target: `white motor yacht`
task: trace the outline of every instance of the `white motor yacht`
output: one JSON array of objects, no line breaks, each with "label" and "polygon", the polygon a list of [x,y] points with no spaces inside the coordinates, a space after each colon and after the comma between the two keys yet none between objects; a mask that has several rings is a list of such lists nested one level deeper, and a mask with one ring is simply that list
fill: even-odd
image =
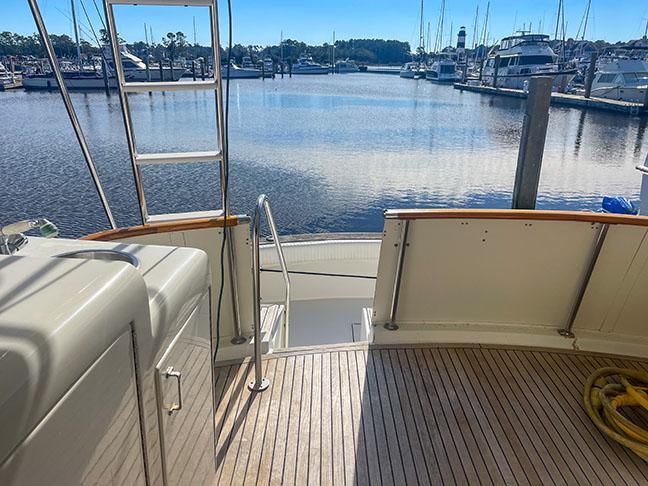
[{"label": "white motor yacht", "polygon": [[[648,218],[644,216],[521,209],[384,209],[382,233],[373,234],[279,236],[285,222],[274,219],[270,200],[261,194],[250,217],[229,212],[227,133],[216,123],[213,150],[175,153],[145,153],[134,136],[127,89],[165,91],[170,84],[130,85],[118,70],[121,107],[140,221],[128,227],[118,227],[65,85],[62,98],[109,226],[79,239],[59,238],[55,224],[40,218],[0,225],[0,485],[113,485],[158,486],[269,484],[396,484],[645,484],[648,480],[646,398],[648,382]],[[139,170],[145,164],[212,162],[223,171],[214,209],[172,214],[151,213]],[[32,11],[55,70],[59,69],[38,8]],[[182,0],[189,5],[209,6],[212,24],[218,25],[217,0]],[[172,90],[204,90],[204,81],[174,84]],[[261,217],[265,219],[273,239],[261,243]],[[111,3],[106,4],[112,38],[117,38]],[[226,119],[222,102],[215,103],[217,120]],[[216,47],[212,61],[219,79],[220,55]],[[212,83],[218,99],[228,94],[221,84]],[[124,143],[122,131],[111,134],[114,144]]]},{"label": "white motor yacht", "polygon": [[262,60],[262,64],[263,68],[262,70],[265,77],[272,77],[274,73],[275,69],[275,65],[273,60],[269,57],[267,57]]},{"label": "white motor yacht", "polygon": [[8,69],[0,62],[0,91],[6,86],[14,85],[15,82],[23,77],[12,72]]},{"label": "white motor yacht", "polygon": [[441,57],[433,60],[426,71],[426,79],[430,81],[441,83],[453,83],[461,81],[462,77],[462,73],[458,68],[456,61],[447,57]]},{"label": "white motor yacht", "polygon": [[[155,64],[151,64],[148,68],[140,58],[129,52],[125,45],[120,45],[120,55],[125,77],[128,82],[141,82],[150,81],[154,82],[167,81],[177,82],[186,72],[185,67]],[[65,71],[63,76],[68,88],[75,90],[94,90],[105,89],[106,81],[101,70],[85,69],[72,69]],[[23,86],[27,89],[52,89],[58,86],[52,72],[36,74],[29,74],[23,77]],[[117,87],[114,74],[114,63],[109,49],[104,49],[108,68],[108,86],[113,89]]]},{"label": "white motor yacht", "polygon": [[359,68],[357,64],[353,61],[347,58],[346,60],[342,60],[336,61],[335,66],[335,73],[352,73],[359,72]]},{"label": "white motor yacht", "polygon": [[598,64],[598,69],[593,81],[591,95],[595,97],[640,103],[644,103],[648,98],[648,62],[641,59],[633,59],[625,57],[614,57],[603,60],[606,61]]},{"label": "white motor yacht", "polygon": [[420,67],[418,62],[409,62],[404,64],[399,73],[400,77],[404,78],[413,79],[420,77]]},{"label": "white motor yacht", "polygon": [[[485,84],[493,86],[497,74],[496,87],[505,88],[524,89],[525,84],[532,76],[550,76],[554,78],[553,86],[557,89],[565,89],[573,79],[577,72],[576,68],[563,68],[558,63],[558,57],[551,48],[549,44],[549,36],[542,34],[523,34],[503,38],[499,44],[492,49],[483,68],[482,79]],[[496,62],[500,63],[496,69]]]},{"label": "white motor yacht", "polygon": [[292,65],[292,74],[309,75],[318,75],[329,74],[330,70],[329,66],[322,65],[313,61],[312,57],[308,56],[303,56],[298,59],[298,62]]},{"label": "white motor yacht", "polygon": [[262,77],[262,71],[254,67],[246,67],[248,68],[241,67],[232,62],[229,67],[229,68],[225,65],[221,67],[221,71],[223,78],[238,79],[254,79]]}]

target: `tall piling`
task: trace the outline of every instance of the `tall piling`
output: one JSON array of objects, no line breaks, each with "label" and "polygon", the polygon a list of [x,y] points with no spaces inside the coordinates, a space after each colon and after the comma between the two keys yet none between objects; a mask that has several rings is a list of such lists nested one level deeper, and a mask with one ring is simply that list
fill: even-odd
[{"label": "tall piling", "polygon": [[598,56],[597,52],[593,52],[591,56],[589,65],[587,70],[585,82],[585,89],[584,98],[590,98],[594,78],[596,69],[596,64]]},{"label": "tall piling", "polygon": [[527,100],[519,151],[515,181],[513,192],[512,209],[535,209],[549,118],[549,111],[553,78],[546,76],[531,78],[529,82],[529,92]]},{"label": "tall piling", "polygon": [[494,61],[493,87],[497,89],[497,83],[498,79],[499,69],[501,59],[499,55],[496,55]]}]

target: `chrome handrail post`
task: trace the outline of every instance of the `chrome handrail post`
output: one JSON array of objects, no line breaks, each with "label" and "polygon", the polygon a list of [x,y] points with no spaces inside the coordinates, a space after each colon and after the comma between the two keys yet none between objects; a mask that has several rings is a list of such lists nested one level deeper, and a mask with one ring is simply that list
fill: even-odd
[{"label": "chrome handrail post", "polygon": [[282,338],[282,347],[288,347],[290,306],[290,294],[291,290],[290,279],[282,247],[280,242],[278,233],[270,206],[269,202],[266,197],[264,205],[270,229],[272,235],[284,280],[285,288],[285,296],[284,319]]},{"label": "chrome handrail post", "polygon": [[262,193],[257,200],[252,226],[252,249],[253,259],[252,263],[254,312],[254,336],[255,344],[254,348],[255,374],[255,380],[249,383],[249,389],[255,391],[263,391],[271,384],[267,379],[262,377],[261,354],[261,294],[260,271],[260,224],[261,212],[265,211],[284,279],[286,289],[282,338],[283,347],[287,347],[289,327],[290,305],[290,280],[287,266],[269,201],[266,195]]},{"label": "chrome handrail post", "polygon": [[266,378],[262,377],[261,350],[261,332],[260,323],[261,319],[260,286],[260,268],[259,259],[260,243],[259,239],[260,225],[260,213],[265,201],[265,195],[261,195],[258,200],[257,207],[254,214],[252,225],[252,239],[253,291],[253,297],[254,313],[253,317],[254,329],[254,355],[255,379],[248,384],[248,388],[252,391],[262,391],[268,388],[270,383]]},{"label": "chrome handrail post", "polygon": [[400,329],[396,321],[396,315],[400,293],[400,289],[404,264],[406,246],[408,245],[407,241],[409,228],[409,220],[404,220],[400,223],[401,227],[398,256],[397,258],[395,276],[392,291],[392,297],[390,307],[390,315],[389,322],[384,324],[384,328],[393,331]]},{"label": "chrome handrail post", "polygon": [[575,337],[572,330],[593,273],[608,233],[610,225],[605,223],[600,226],[594,248],[587,267],[585,275],[578,292],[576,299],[565,327],[559,329],[558,332],[561,336],[568,338],[573,338]]},{"label": "chrome handrail post", "polygon": [[76,113],[74,108],[59,65],[48,33],[36,0],[28,0],[30,7],[53,73],[56,80],[67,112],[91,176],[110,225],[112,229],[116,229],[117,226],[102,186],[86,140]]}]

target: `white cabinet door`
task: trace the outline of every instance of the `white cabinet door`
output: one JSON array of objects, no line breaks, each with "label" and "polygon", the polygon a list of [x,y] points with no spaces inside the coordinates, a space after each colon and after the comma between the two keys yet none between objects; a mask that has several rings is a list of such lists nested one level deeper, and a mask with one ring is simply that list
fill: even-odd
[{"label": "white cabinet door", "polygon": [[213,409],[212,364],[209,310],[209,299],[205,297],[178,333],[156,367],[156,388],[161,434],[161,440],[165,481],[168,486],[215,484],[215,459]]}]

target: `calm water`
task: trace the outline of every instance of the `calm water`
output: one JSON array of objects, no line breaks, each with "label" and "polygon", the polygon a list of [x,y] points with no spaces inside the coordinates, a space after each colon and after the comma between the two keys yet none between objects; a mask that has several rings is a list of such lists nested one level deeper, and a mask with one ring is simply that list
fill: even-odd
[{"label": "calm water", "polygon": [[[231,204],[235,212],[249,214],[259,193],[269,194],[281,233],[349,231],[381,231],[384,208],[423,207],[471,207],[504,208],[510,205],[524,105],[520,100],[461,93],[449,87],[387,75],[358,74],[332,76],[232,81],[230,122]],[[3,181],[0,193],[0,223],[44,215],[57,223],[68,237],[108,227],[58,93],[0,92],[0,173]],[[616,194],[638,199],[641,175],[633,168],[645,158],[647,120],[564,108],[552,108],[538,203],[538,208],[598,210],[602,195]],[[215,147],[213,93],[138,94],[130,97],[140,152],[209,149]],[[73,98],[118,224],[138,224],[138,210],[117,94],[74,93]],[[144,181],[151,213],[214,208],[219,200],[218,177],[213,164],[145,167]]]}]

